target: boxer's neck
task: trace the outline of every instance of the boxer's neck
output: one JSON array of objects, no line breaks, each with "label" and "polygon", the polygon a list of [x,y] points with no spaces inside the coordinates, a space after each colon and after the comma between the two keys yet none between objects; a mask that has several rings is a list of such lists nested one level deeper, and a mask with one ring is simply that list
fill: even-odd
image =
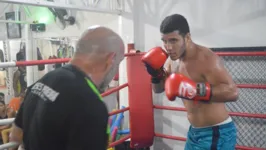
[{"label": "boxer's neck", "polygon": [[190,42],[186,48],[186,51],[184,57],[180,60],[182,61],[186,61],[192,59],[194,59],[196,53],[196,49],[197,45],[195,43],[191,42]]}]

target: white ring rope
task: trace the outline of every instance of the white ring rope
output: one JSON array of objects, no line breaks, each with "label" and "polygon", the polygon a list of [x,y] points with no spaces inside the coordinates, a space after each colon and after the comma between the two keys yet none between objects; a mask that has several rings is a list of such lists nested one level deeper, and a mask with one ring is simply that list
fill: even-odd
[{"label": "white ring rope", "polygon": [[7,68],[12,67],[16,67],[16,62],[3,62],[1,63],[0,64],[0,68]]},{"label": "white ring rope", "polygon": [[0,126],[4,125],[8,125],[13,123],[15,118],[10,118],[6,119],[1,119],[0,122]]},{"label": "white ring rope", "polygon": [[0,145],[0,150],[5,150],[9,148],[14,148],[19,146],[19,143],[14,142],[10,142],[5,144]]},{"label": "white ring rope", "polygon": [[[14,142],[11,142],[7,143],[0,145],[0,150],[5,150],[9,148],[14,148],[19,146],[19,143]],[[15,118],[10,118],[6,119],[1,119],[0,122],[0,126],[5,125],[12,124],[13,123]]]}]

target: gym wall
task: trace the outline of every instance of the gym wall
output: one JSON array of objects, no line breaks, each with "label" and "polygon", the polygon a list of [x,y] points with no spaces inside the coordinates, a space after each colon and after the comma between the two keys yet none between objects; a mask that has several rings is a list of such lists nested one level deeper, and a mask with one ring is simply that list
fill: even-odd
[{"label": "gym wall", "polygon": [[[40,48],[43,59],[48,59],[48,57],[52,55],[56,55],[57,46],[51,43],[48,39],[51,38],[58,38],[67,37],[75,40],[71,40],[69,44],[75,47],[75,43],[82,32],[88,27],[94,25],[103,25],[113,29],[114,31],[118,32],[118,15],[113,15],[101,13],[86,12],[84,11],[68,10],[69,15],[76,17],[76,24],[67,26],[65,29],[61,29],[59,24],[52,21],[48,21],[50,22],[46,25],[46,32],[40,33],[32,32],[32,36],[34,41],[36,45],[35,46]],[[37,19],[39,19],[40,15],[35,15],[42,11],[45,15],[43,19],[47,19],[46,17],[51,20],[51,15],[49,15],[49,11],[45,13],[45,8],[41,7],[28,6],[31,16],[29,17],[26,13],[24,9],[20,7],[21,16],[21,20],[27,21],[31,22]],[[22,40],[18,39],[10,39],[10,47],[11,61],[16,60],[16,54],[19,50],[20,46],[20,42],[23,41],[25,31],[24,29],[24,25],[21,25],[22,29],[21,31],[22,35]],[[6,23],[0,23],[0,30],[3,34],[0,35],[0,40],[7,40],[6,31]],[[13,11],[17,10],[16,5],[9,4],[5,4],[0,6],[7,11]],[[39,71],[39,78],[45,73]],[[3,12],[3,14],[0,18],[4,20],[5,16]],[[0,43],[0,48],[3,48],[1,42]],[[78,3],[78,1],[73,1],[74,3]]]},{"label": "gym wall", "polygon": [[[126,43],[135,42],[135,48],[142,51],[146,51],[155,46],[162,46],[159,29],[161,21],[168,15],[175,13],[179,13],[185,16],[189,22],[192,38],[197,43],[209,47],[242,47],[265,46],[266,40],[265,36],[266,32],[265,28],[266,24],[266,1],[264,0],[214,0],[202,0],[200,1],[188,0],[125,0],[125,9],[126,13],[122,14],[121,17],[115,15],[78,11],[69,11],[77,18],[77,25],[68,26],[62,31],[59,26],[54,23],[47,25],[47,30],[43,33],[38,33],[34,35],[39,39],[53,37],[78,37],[88,26],[95,25],[104,25],[111,28],[115,31],[120,34]],[[189,123],[185,112],[178,112],[155,110],[155,123],[156,131],[166,134],[185,137],[189,126]],[[184,149],[184,142],[155,138],[153,149],[176,150]],[[163,93],[161,94],[154,94],[154,104],[170,106],[183,107],[183,103],[178,99],[174,102],[169,102]],[[119,75],[120,84],[126,83],[127,79],[126,66],[124,60],[120,66]],[[128,106],[127,88],[120,90],[120,105]],[[105,98],[110,111],[112,111],[115,100],[115,94]],[[128,113],[125,113],[125,127],[128,127]],[[42,49],[50,49],[46,40]],[[42,51],[42,55],[49,52]],[[118,24],[122,24],[120,29]],[[15,47],[11,49],[17,49]]]}]

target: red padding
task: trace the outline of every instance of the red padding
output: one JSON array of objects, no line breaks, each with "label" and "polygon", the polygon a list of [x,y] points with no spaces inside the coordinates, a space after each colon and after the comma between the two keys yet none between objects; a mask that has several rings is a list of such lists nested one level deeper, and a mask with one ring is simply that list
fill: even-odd
[{"label": "red padding", "polygon": [[119,72],[118,72],[113,79],[114,81],[118,81],[119,79]]},{"label": "red padding", "polygon": [[153,109],[152,92],[151,81],[150,77],[147,72],[144,65],[141,60],[142,55],[134,55],[136,56],[131,56],[127,58],[127,64],[128,86],[128,90],[129,108],[130,106],[129,112],[130,126],[131,142],[130,144],[131,148],[141,148],[148,147],[153,145],[154,133],[154,122]]},{"label": "red padding", "polygon": [[116,141],[117,131],[118,133],[118,127],[115,127],[112,133],[111,134],[111,138],[112,136],[111,141],[114,142]]}]

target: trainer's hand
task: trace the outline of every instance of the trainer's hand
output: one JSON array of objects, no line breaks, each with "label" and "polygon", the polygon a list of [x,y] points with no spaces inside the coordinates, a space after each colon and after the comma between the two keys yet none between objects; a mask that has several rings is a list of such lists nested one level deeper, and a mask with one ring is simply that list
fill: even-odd
[{"label": "trainer's hand", "polygon": [[187,77],[181,74],[172,74],[166,79],[165,86],[165,92],[168,99],[172,101],[175,100],[176,97],[178,97],[190,100],[202,100],[206,101],[210,100],[211,94],[211,89],[210,84],[206,83],[196,83]]},{"label": "trainer's hand", "polygon": [[[160,47],[155,47],[150,50],[143,56],[141,60],[145,65],[148,73],[154,78],[158,79],[158,81],[163,77],[165,73],[163,67],[163,66],[166,61],[168,57],[167,53]],[[157,81],[156,82],[157,84]]]}]

